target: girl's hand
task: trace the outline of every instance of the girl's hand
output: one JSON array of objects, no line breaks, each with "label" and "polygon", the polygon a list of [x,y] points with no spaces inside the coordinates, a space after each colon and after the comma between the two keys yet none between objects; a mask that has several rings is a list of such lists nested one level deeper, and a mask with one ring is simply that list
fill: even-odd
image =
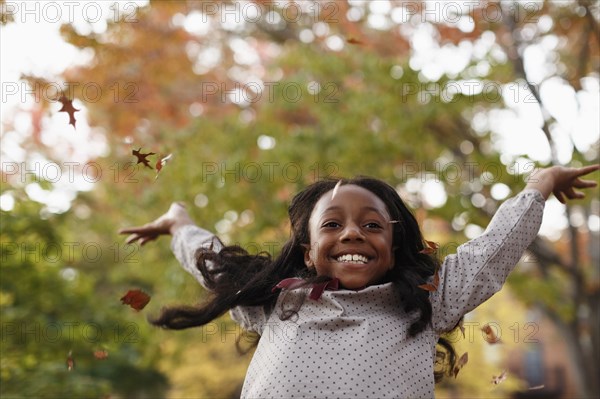
[{"label": "girl's hand", "polygon": [[157,238],[161,235],[173,234],[182,226],[194,224],[187,211],[184,204],[179,202],[173,202],[167,212],[153,221],[138,227],[132,227],[119,230],[119,234],[131,234],[126,240],[127,244],[138,242],[142,245]]},{"label": "girl's hand", "polygon": [[577,189],[595,187],[598,182],[591,180],[584,180],[579,177],[583,176],[600,169],[600,165],[592,165],[580,168],[557,166],[545,169],[536,170],[529,176],[526,188],[533,188],[539,190],[546,200],[552,192],[561,203],[566,203],[565,197],[569,199],[580,199],[585,197],[584,193],[574,190]]}]

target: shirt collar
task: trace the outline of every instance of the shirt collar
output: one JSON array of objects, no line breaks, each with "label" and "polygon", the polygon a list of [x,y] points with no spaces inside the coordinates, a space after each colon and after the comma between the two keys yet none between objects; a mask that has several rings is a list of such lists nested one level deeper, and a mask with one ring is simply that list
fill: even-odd
[{"label": "shirt collar", "polygon": [[[325,290],[329,290],[334,291],[340,289],[340,284],[339,279],[333,278],[330,280],[325,282],[319,283],[315,283],[311,285],[312,288],[309,294],[309,298],[313,300],[319,300]],[[306,280],[299,278],[286,278],[278,283],[272,290],[274,293],[277,289],[292,290],[309,286]],[[360,290],[366,287],[362,287],[354,291]]]}]

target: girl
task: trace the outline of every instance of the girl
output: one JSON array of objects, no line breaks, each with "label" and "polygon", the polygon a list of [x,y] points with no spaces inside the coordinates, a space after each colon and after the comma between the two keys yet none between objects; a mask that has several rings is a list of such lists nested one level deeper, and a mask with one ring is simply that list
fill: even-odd
[{"label": "girl", "polygon": [[[597,183],[579,178],[599,168],[595,165],[582,168],[553,167],[535,172],[523,191],[500,207],[483,235],[462,245],[439,266],[427,249],[418,224],[393,187],[372,178],[316,182],[295,196],[289,208],[292,233],[279,256],[273,260],[267,255],[251,255],[238,246],[224,246],[212,233],[195,226],[182,205],[174,203],[166,214],[147,225],[121,230],[132,235],[126,241],[144,244],[163,234],[172,234],[172,250],[184,268],[215,295],[201,307],[166,308],[154,324],[173,329],[204,325],[229,309],[232,318],[246,330],[259,334],[260,338],[243,386],[242,397],[254,398],[337,397],[343,398],[434,397],[434,364],[439,352],[435,350],[440,335],[455,328],[463,316],[501,289],[506,277],[538,232],[546,199],[553,192],[559,200],[584,197],[573,189],[592,187]],[[447,342],[441,341],[447,350],[449,364],[454,362],[454,353]],[[418,287],[429,283],[429,290]]]}]

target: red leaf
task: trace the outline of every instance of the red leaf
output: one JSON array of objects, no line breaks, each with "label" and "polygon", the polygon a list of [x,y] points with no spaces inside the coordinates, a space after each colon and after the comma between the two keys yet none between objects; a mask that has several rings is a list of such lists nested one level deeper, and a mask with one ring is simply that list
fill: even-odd
[{"label": "red leaf", "polygon": [[438,287],[432,284],[428,283],[426,284],[418,285],[418,288],[420,288],[427,291],[432,292],[438,291],[437,290]]},{"label": "red leaf", "polygon": [[149,302],[151,298],[149,295],[140,290],[131,290],[119,300],[123,301],[121,303],[129,305],[137,311],[143,309]]},{"label": "red leaf", "polygon": [[485,324],[481,329],[486,335],[485,339],[488,343],[493,344],[500,343],[501,339],[500,338],[496,336],[495,330],[488,324]]},{"label": "red leaf", "polygon": [[426,244],[433,249],[436,250],[439,248],[439,244],[438,244],[435,242],[430,241],[426,240],[425,239]]},{"label": "red leaf", "polygon": [[453,369],[453,373],[455,378],[456,378],[459,371],[467,364],[468,360],[468,352],[465,352],[459,359],[455,365]]},{"label": "red leaf", "polygon": [[421,284],[423,285],[418,285],[418,288],[431,292],[437,291],[439,284],[439,268],[434,275],[433,280],[431,283]]},{"label": "red leaf", "polygon": [[69,351],[66,362],[68,371],[71,371],[75,366],[75,362],[72,356],[72,351]]},{"label": "red leaf", "polygon": [[144,164],[147,168],[153,169],[150,165],[149,160],[145,158],[151,155],[155,155],[156,154],[152,152],[148,153],[141,153],[141,146],[139,150],[135,150],[135,148],[132,152],[132,154],[137,157],[137,163],[135,164],[140,164],[140,163]]},{"label": "red leaf", "polygon": [[419,251],[419,253],[426,254],[430,254],[435,252],[439,247],[439,246],[437,243],[430,241],[425,240],[426,246],[423,250]]},{"label": "red leaf", "polygon": [[505,369],[499,376],[493,376],[492,379],[492,384],[497,385],[501,383],[507,379],[507,373]]},{"label": "red leaf", "polygon": [[97,350],[95,351],[94,352],[94,357],[97,359],[103,360],[107,358],[108,358],[108,351],[104,350]]},{"label": "red leaf", "polygon": [[165,157],[159,159],[156,163],[155,168],[157,172],[155,179],[158,178],[158,174],[162,169],[165,164],[172,158],[172,154],[170,154]]},{"label": "red leaf", "polygon": [[80,110],[74,108],[72,104],[72,100],[70,100],[65,96],[64,95],[60,97],[58,101],[60,101],[62,105],[61,109],[57,112],[64,112],[68,113],[69,117],[69,124],[73,125],[74,129],[75,128],[75,124],[76,122],[74,113],[79,111]]}]

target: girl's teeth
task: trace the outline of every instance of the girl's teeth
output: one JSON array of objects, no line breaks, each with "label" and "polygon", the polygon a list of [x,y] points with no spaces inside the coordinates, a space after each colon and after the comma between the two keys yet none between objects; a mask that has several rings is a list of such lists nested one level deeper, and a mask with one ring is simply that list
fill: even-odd
[{"label": "girl's teeth", "polygon": [[341,262],[350,262],[367,263],[368,259],[364,256],[355,254],[351,255],[352,254],[349,254],[345,255],[339,256],[337,260]]}]

